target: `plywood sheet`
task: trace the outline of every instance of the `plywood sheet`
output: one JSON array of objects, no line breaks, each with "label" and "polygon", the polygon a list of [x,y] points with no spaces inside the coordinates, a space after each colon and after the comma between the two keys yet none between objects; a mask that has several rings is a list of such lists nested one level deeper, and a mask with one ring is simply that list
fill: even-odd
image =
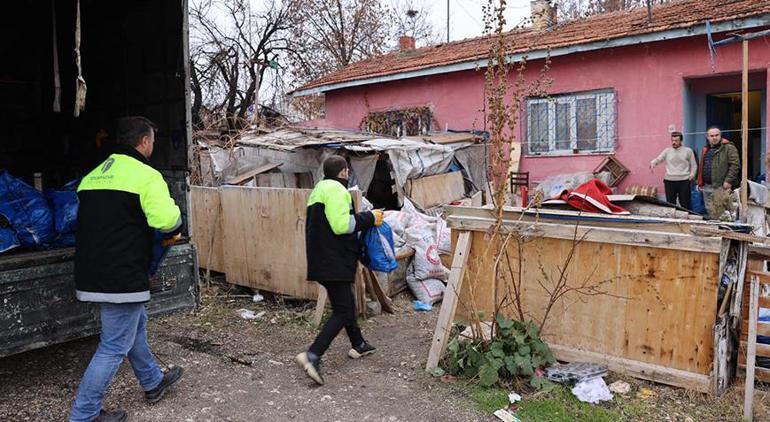
[{"label": "plywood sheet", "polygon": [[306,205],[310,190],[272,188],[221,187],[220,191],[223,216],[224,246],[225,244],[224,265],[228,282],[302,298],[315,300],[318,296],[317,284],[306,281],[305,229]]},{"label": "plywood sheet", "polygon": [[406,191],[409,197],[424,209],[432,208],[436,206],[446,204],[463,198],[465,193],[464,181],[461,172],[458,171],[411,180],[407,184]]},{"label": "plywood sheet", "polygon": [[222,218],[219,193],[217,188],[191,186],[191,190],[192,242],[198,251],[199,265],[213,271],[224,272]]},{"label": "plywood sheet", "polygon": [[[574,247],[574,255],[565,275],[570,286],[594,286],[602,294],[567,293],[552,309],[544,330],[546,340],[551,344],[706,375],[710,374],[713,360],[713,326],[716,316],[719,253],[687,251],[596,242],[583,242]],[[543,316],[550,295],[546,292],[560,276],[560,271],[573,249],[573,240],[538,237],[521,244],[521,288],[525,318],[539,321]],[[472,312],[482,311],[489,316],[493,310],[495,284],[492,272],[494,255],[484,232],[475,232],[469,263],[469,279],[474,282],[464,284],[457,317],[467,317]],[[519,280],[519,246],[513,240],[509,245],[510,266],[505,261],[498,276],[498,295],[500,300],[511,288],[511,280]],[[505,312],[514,317],[514,308],[508,307]]]}]

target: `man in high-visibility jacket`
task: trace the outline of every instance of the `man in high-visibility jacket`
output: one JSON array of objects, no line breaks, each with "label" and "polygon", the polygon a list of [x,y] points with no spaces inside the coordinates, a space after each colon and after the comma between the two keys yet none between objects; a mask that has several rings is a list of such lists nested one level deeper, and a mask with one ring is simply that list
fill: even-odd
[{"label": "man in high-visibility jacket", "polygon": [[348,189],[348,168],[346,160],[339,156],[333,156],[326,159],[323,164],[324,180],[318,183],[312,192],[308,201],[306,225],[306,249],[308,273],[307,279],[319,282],[326,290],[332,306],[332,314],[307,352],[297,354],[296,361],[317,384],[322,385],[324,381],[320,371],[320,359],[336,336],[344,327],[352,345],[348,353],[349,358],[356,359],[374,352],[375,348],[365,341],[357,324],[354,297],[352,291],[360,250],[357,233],[382,224],[383,214],[378,210],[354,213],[352,199]]},{"label": "man in high-visibility jacket", "polygon": [[70,421],[125,421],[128,417],[125,411],[119,410],[108,412],[102,409],[102,402],[107,389],[124,358],[128,359],[149,403],[155,403],[161,399],[169,386],[176,382],[182,375],[182,367],[172,367],[164,374],[151,353],[147,340],[145,303],[150,300],[149,275],[154,231],[161,231],[167,238],[179,232],[182,223],[180,210],[171,197],[166,183],[160,173],[149,165],[149,158],[153,152],[156,126],[144,117],[128,117],[119,120],[117,127],[117,147],[115,153],[84,177],[78,188],[79,206],[76,239],[75,266],[76,295],[79,301],[98,303],[100,307],[101,325],[100,343],[81,381],[71,412]]}]

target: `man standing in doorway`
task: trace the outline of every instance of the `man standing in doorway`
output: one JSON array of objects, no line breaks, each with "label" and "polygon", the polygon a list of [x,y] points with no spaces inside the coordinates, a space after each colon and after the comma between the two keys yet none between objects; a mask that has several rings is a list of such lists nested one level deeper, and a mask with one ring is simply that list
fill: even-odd
[{"label": "man standing in doorway", "polygon": [[116,137],[118,144],[115,153],[85,177],[78,187],[79,206],[76,239],[75,266],[76,296],[79,301],[98,303],[100,308],[101,326],[100,342],[81,381],[71,412],[70,421],[124,421],[129,418],[124,410],[107,412],[102,409],[103,398],[123,359],[127,357],[144,392],[146,401],[151,404],[160,400],[169,386],[178,381],[182,374],[182,367],[172,367],[164,374],[156,362],[149,348],[146,329],[147,318],[144,303],[150,300],[149,275],[154,235],[156,229],[168,237],[174,237],[181,229],[181,213],[171,196],[161,173],[150,166],[148,161],[153,151],[156,128],[152,122],[142,117],[129,117],[118,120]]},{"label": "man standing in doorway", "polygon": [[352,198],[348,190],[348,168],[346,160],[340,156],[331,156],[323,162],[324,180],[316,185],[308,200],[306,226],[306,249],[308,273],[307,279],[316,281],[325,288],[332,306],[332,314],[307,352],[297,355],[296,360],[310,378],[320,385],[325,384],[320,369],[320,359],[340,331],[345,329],[352,346],[348,353],[349,358],[356,359],[374,352],[375,348],[365,341],[357,324],[354,297],[352,291],[360,249],[357,233],[382,224],[383,212],[378,210],[354,213]]},{"label": "man standing in doorway", "polygon": [[666,165],[666,174],[664,178],[664,184],[667,202],[676,205],[678,199],[680,206],[689,210],[691,209],[691,202],[690,183],[696,177],[697,171],[697,163],[693,151],[688,147],[682,146],[683,136],[680,132],[671,132],[671,147],[664,149],[659,156],[652,160],[650,164],[651,169],[664,161]]},{"label": "man standing in doorway", "polygon": [[[719,188],[729,192],[740,183],[740,158],[736,147],[726,139],[722,138],[721,130],[715,126],[710,126],[707,131],[707,145],[703,148],[698,179],[698,186],[702,189],[706,208],[708,210],[712,209],[713,193]],[[718,218],[719,216],[710,215],[711,218]]]}]

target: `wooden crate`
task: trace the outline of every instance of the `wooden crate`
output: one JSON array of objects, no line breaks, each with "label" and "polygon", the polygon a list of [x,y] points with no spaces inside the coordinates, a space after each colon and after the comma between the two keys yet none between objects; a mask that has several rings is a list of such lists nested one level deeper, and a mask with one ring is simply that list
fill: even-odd
[{"label": "wooden crate", "polygon": [[[722,243],[720,238],[695,236],[668,226],[669,222],[662,218],[659,225],[643,219],[645,225],[621,220],[608,223],[582,221],[578,228],[563,216],[558,224],[546,221],[524,221],[517,213],[505,213],[504,227],[531,230],[532,236],[521,246],[521,262],[516,241],[508,242],[508,252],[513,271],[508,271],[506,264],[498,277],[498,298],[502,298],[510,288],[511,274],[517,277],[520,268],[523,306],[528,317],[537,321],[542,317],[550,295],[542,288],[556,279],[568,256],[573,255],[566,274],[572,286],[588,281],[588,285],[599,285],[603,294],[583,295],[571,291],[554,306],[544,329],[544,337],[558,359],[568,361],[587,361],[607,364],[613,371],[641,378],[704,392],[718,392],[714,367],[717,299]],[[461,285],[455,320],[467,320],[472,311],[493,312],[495,294],[494,255],[488,252],[489,228],[495,222],[490,210],[457,208],[448,212],[448,223],[453,232],[470,232],[470,250],[466,259],[464,281]],[[516,319],[512,307],[504,311]],[[575,238],[584,239],[575,246]]]},{"label": "wooden crate", "polygon": [[622,164],[613,156],[608,156],[594,169],[593,173],[599,173],[607,171],[611,174],[611,179],[609,185],[611,187],[616,187],[631,171]]}]

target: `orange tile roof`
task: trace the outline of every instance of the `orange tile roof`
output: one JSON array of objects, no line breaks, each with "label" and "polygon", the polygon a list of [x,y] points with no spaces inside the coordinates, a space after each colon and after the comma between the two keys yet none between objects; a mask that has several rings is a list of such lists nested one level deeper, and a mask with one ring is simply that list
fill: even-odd
[{"label": "orange tile roof", "polygon": [[[653,24],[648,23],[647,8],[601,14],[558,24],[550,30],[540,31],[529,29],[514,30],[506,34],[511,54],[598,42],[638,35],[651,34],[668,30],[689,28],[703,23],[708,20],[714,23],[752,17],[770,13],[770,0],[683,0],[653,7]],[[487,57],[490,40],[487,36],[420,48],[409,52],[395,52],[353,63],[322,78],[309,82],[296,91],[301,91],[339,83],[389,75],[446,65],[480,60]]]}]

